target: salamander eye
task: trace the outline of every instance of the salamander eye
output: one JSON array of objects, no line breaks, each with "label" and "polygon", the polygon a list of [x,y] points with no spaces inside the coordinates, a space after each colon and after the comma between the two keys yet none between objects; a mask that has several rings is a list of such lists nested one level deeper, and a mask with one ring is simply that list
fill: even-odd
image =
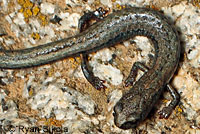
[{"label": "salamander eye", "polygon": [[123,104],[121,103],[117,103],[114,108],[114,112],[117,113],[121,113],[123,109]]}]

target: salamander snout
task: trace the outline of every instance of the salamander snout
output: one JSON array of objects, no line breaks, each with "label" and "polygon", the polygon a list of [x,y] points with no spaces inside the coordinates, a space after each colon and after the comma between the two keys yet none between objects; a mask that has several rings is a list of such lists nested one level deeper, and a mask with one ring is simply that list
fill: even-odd
[{"label": "salamander snout", "polygon": [[128,109],[123,106],[126,106],[122,104],[124,103],[119,103],[119,102],[115,105],[114,109],[114,113],[113,113],[115,125],[118,127],[122,129],[125,129],[136,128],[136,127],[138,124],[140,120],[140,116],[137,115],[137,113],[131,113],[133,112]]}]

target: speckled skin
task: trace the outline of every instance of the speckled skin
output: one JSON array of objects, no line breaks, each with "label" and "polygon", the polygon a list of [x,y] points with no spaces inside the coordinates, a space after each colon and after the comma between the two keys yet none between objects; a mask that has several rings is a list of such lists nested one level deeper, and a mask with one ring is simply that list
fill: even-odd
[{"label": "speckled skin", "polygon": [[131,7],[113,13],[107,16],[102,20],[96,23],[79,34],[72,37],[63,39],[58,41],[27,49],[10,51],[6,50],[1,50],[0,55],[0,68],[17,68],[30,67],[48,63],[60,59],[77,55],[84,52],[88,53],[106,47],[111,46],[138,35],[145,36],[152,40],[155,49],[155,53],[152,67],[148,69],[140,79],[134,83],[133,87],[126,93],[123,96],[115,106],[114,111],[115,124],[119,127],[125,129],[133,128],[146,118],[148,114],[160,96],[165,86],[168,84],[176,69],[179,61],[180,51],[180,42],[176,31],[162,14],[151,9]]}]

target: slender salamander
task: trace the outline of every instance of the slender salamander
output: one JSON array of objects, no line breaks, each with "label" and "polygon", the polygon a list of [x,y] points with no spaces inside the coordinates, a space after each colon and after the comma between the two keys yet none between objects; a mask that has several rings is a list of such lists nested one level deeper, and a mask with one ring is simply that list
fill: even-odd
[{"label": "slender salamander", "polygon": [[180,42],[176,31],[173,27],[163,15],[163,14],[152,9],[133,7],[129,7],[122,10],[114,12],[92,25],[82,32],[74,36],[31,48],[16,50],[0,50],[0,68],[8,68],[12,69],[19,68],[30,67],[48,63],[57,60],[67,57],[75,56],[84,53],[89,53],[98,50],[102,48],[111,46],[139,35],[148,37],[152,41],[155,51],[151,67],[147,67],[139,62],[134,63],[129,76],[126,82],[127,86],[133,83],[138,70],[144,71],[143,75],[139,80],[135,82],[130,90],[124,94],[122,98],[117,103],[114,108],[114,121],[117,126],[123,129],[135,128],[139,123],[145,119],[160,96],[165,86],[171,94],[173,98],[170,104],[161,111],[160,114],[162,118],[167,118],[179,101],[179,94],[168,84],[177,67],[180,55]]}]

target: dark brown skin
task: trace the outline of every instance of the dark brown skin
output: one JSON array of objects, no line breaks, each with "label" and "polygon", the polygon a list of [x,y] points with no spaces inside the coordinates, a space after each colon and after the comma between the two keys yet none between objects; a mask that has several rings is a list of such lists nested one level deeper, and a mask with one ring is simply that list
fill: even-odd
[{"label": "dark brown skin", "polygon": [[162,118],[167,118],[173,109],[177,105],[179,98],[177,92],[168,84],[177,67],[180,55],[180,42],[176,31],[162,14],[155,10],[144,8],[130,7],[119,11],[117,11],[107,16],[93,25],[89,27],[84,31],[72,37],[53,42],[36,47],[20,50],[0,50],[0,68],[17,68],[30,67],[48,63],[62,58],[69,57],[83,53],[87,53],[95,51],[104,47],[108,47],[129,39],[135,36],[140,35],[148,37],[153,43],[155,50],[155,54],[152,61],[153,65],[149,68],[139,62],[134,63],[130,75],[126,81],[126,85],[131,85],[135,81],[135,77],[139,69],[145,72],[143,76],[139,80],[135,82],[132,88],[126,93],[123,96],[117,103],[114,108],[114,121],[117,126],[123,129],[135,128],[139,123],[145,119],[160,96],[160,95],[165,87],[169,90],[173,98],[170,104],[160,112]]},{"label": "dark brown skin", "polygon": [[[144,31],[136,32],[133,34],[143,35],[149,37],[154,44],[155,49],[155,53],[154,62],[151,68],[146,67],[143,63],[138,62],[134,63],[130,73],[125,83],[126,86],[132,85],[134,86],[130,91],[125,94],[116,105],[114,109],[115,124],[119,127],[123,129],[135,128],[140,122],[144,120],[160,96],[164,88],[166,87],[170,93],[173,99],[169,105],[159,112],[161,118],[168,118],[170,114],[179,101],[180,98],[179,95],[168,83],[175,70],[178,63],[180,52],[180,46],[178,36],[175,30],[170,25],[165,18],[162,17],[160,13],[153,14],[149,14],[137,14],[138,18],[134,21],[139,21],[138,24],[141,24],[140,28],[148,31]],[[89,65],[87,59],[87,53],[83,53],[82,60],[82,70],[87,80],[97,89],[105,88],[103,81],[98,78],[94,76],[93,72],[89,69]],[[84,25],[89,18],[98,20],[89,12],[84,15],[80,20],[86,20],[84,21],[79,21]],[[133,85],[133,82],[135,81],[135,77],[137,76],[137,72],[139,69],[145,73],[145,75]],[[81,33],[83,30],[82,25],[79,25]],[[149,17],[150,19],[148,26],[143,25],[148,22]],[[162,28],[160,29],[156,26],[161,26]],[[147,8],[145,12],[148,12]],[[90,27],[87,24],[86,27]],[[175,36],[172,38],[169,36]],[[173,44],[175,46],[169,46]],[[162,56],[158,55],[162,53]],[[160,59],[162,61],[156,61]],[[152,21],[153,18],[155,22]],[[173,58],[171,57],[176,56]]]}]

